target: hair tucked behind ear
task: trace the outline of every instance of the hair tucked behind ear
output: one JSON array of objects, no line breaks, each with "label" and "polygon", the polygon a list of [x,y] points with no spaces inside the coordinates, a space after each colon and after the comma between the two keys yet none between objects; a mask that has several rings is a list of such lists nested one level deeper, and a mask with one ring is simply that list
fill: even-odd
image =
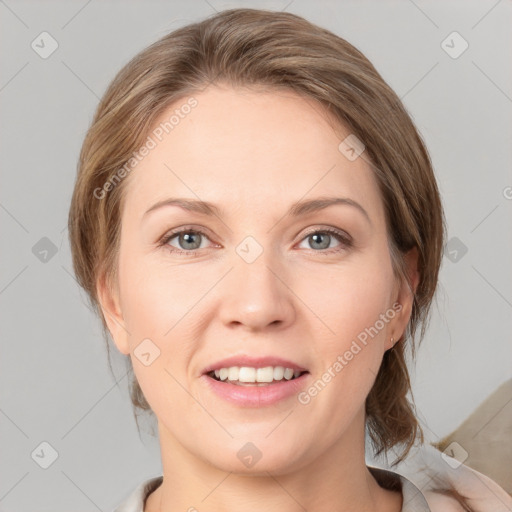
[{"label": "hair tucked behind ear", "polygon": [[[98,190],[118,172],[142,145],[155,121],[171,103],[200,91],[210,83],[220,83],[235,87],[250,87],[271,90],[291,90],[323,106],[331,119],[350,130],[365,146],[364,154],[373,169],[384,203],[390,251],[396,276],[405,279],[404,255],[415,246],[418,251],[420,280],[416,290],[409,326],[396,348],[387,352],[366,403],[367,427],[377,453],[402,444],[404,457],[421,431],[409,399],[410,383],[404,353],[406,346],[414,352],[414,336],[418,325],[422,326],[419,342],[423,336],[429,310],[436,287],[442,252],[444,224],[441,202],[429,156],[421,138],[400,100],[364,55],[342,38],[291,13],[249,9],[234,9],[221,12],[203,21],[185,26],[165,36],[144,50],[121,69],[103,96],[83,144],[69,216],[69,232],[74,268],[79,283],[88,293],[106,328],[105,320],[98,305],[96,286],[101,277],[115,287],[124,180],[98,200]],[[132,389],[132,400],[135,408],[150,409],[138,384],[134,379]]]}]

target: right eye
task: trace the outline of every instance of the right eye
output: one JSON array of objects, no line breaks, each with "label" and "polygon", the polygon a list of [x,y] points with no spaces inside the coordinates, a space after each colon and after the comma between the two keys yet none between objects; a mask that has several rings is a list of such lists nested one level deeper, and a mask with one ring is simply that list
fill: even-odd
[{"label": "right eye", "polygon": [[[183,228],[167,234],[163,237],[158,245],[168,249],[171,253],[184,254],[188,256],[197,256],[196,252],[201,248],[202,237],[208,239],[207,235],[203,232],[198,230],[187,228]],[[169,242],[175,238],[177,238],[177,243],[181,245],[183,248],[173,246]]]}]

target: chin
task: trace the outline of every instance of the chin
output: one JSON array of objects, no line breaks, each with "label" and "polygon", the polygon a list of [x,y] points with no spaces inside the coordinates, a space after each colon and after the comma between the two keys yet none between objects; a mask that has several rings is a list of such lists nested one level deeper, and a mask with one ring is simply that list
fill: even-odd
[{"label": "chin", "polygon": [[223,471],[241,475],[262,476],[268,476],[268,472],[274,475],[279,475],[293,473],[303,465],[299,462],[298,443],[288,446],[278,443],[270,442],[262,437],[261,442],[256,439],[252,442],[248,441],[232,440],[229,446],[224,446],[223,455],[209,457],[208,462]]}]

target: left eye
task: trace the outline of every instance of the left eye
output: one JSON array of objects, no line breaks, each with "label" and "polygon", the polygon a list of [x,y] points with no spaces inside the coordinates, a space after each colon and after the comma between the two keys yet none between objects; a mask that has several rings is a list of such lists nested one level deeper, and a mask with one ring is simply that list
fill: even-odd
[{"label": "left eye", "polygon": [[[337,230],[331,229],[325,229],[323,230],[318,230],[311,232],[305,236],[304,240],[309,239],[314,240],[310,244],[313,248],[322,249],[328,249],[331,241],[334,238],[340,242],[341,248],[351,247],[351,241],[349,236]],[[333,250],[335,252],[341,250],[339,246]]]},{"label": "left eye", "polygon": [[[190,229],[183,229],[183,230],[172,233],[164,237],[160,243],[160,245],[170,249],[171,252],[193,256],[197,250],[202,248],[201,243],[203,237],[209,240],[208,236],[204,232]],[[351,238],[346,234],[340,231],[332,229],[315,230],[307,234],[302,240],[311,239],[310,248],[322,250],[326,252],[336,252],[344,248],[349,248],[352,244]],[[326,251],[329,247],[333,238],[339,241],[340,245],[332,250]],[[170,241],[177,237],[179,247],[171,246]]]}]

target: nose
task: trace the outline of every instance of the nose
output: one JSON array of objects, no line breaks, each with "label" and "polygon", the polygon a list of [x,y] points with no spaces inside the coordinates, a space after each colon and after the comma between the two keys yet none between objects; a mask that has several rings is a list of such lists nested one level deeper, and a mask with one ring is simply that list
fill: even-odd
[{"label": "nose", "polygon": [[220,317],[224,325],[231,327],[237,325],[242,326],[251,331],[259,331],[269,328],[284,328],[294,322],[296,311],[296,298],[288,282],[292,279],[290,272],[271,255],[270,251],[264,251],[253,261],[237,254],[233,259],[233,268],[223,281],[220,302]]}]

